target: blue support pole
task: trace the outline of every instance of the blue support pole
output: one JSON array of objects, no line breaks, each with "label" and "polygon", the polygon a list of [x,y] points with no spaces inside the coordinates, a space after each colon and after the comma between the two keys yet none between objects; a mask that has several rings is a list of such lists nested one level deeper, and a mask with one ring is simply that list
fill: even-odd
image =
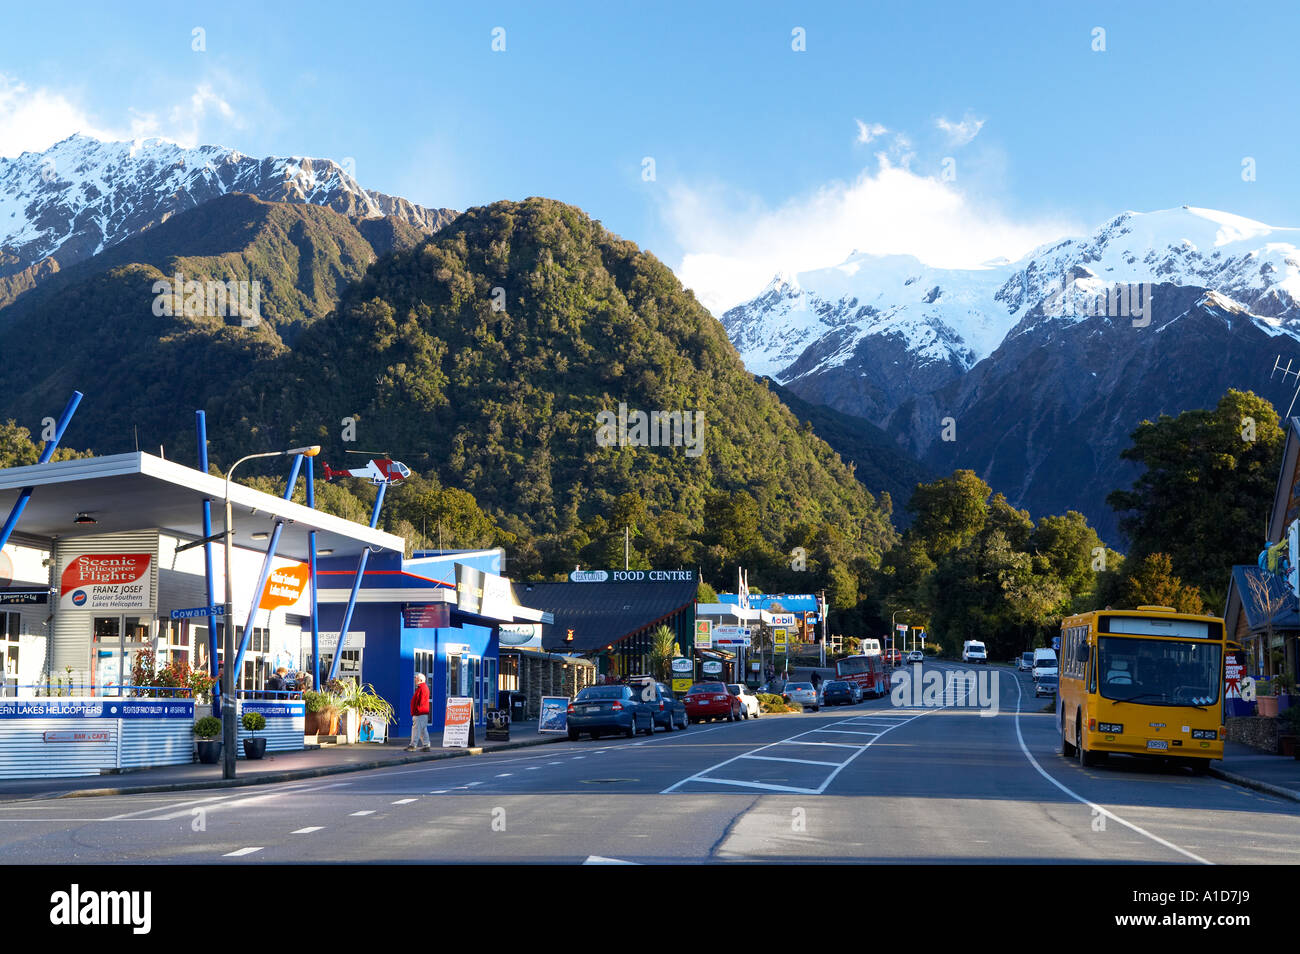
[{"label": "blue support pole", "polygon": [[[55,432],[51,440],[45,444],[37,464],[47,464],[52,457],[83,396],[81,392],[75,390],[57,423]],[[0,531],[0,550],[6,545],[34,490],[31,486],[22,489],[9,515]]]},{"label": "blue support pole", "polygon": [[[235,679],[239,678],[259,606],[261,595],[271,571],[271,567],[278,545],[284,523],[278,519],[274,526],[257,584],[253,592],[249,613],[232,673]],[[296,455],[283,499],[287,500],[291,499],[302,464],[303,455]],[[228,626],[233,621],[227,621]]]},{"label": "blue support pole", "polygon": [[[199,469],[206,474],[209,468],[209,463],[206,430],[206,416],[204,410],[197,410],[196,417]],[[204,544],[206,590],[208,606],[212,607],[216,603],[211,542]],[[215,678],[217,673],[218,647],[215,615],[208,614],[210,674]],[[202,506],[202,530],[205,538],[213,535],[211,515],[211,500],[204,500]]]},{"label": "blue support pole", "polygon": [[[311,654],[313,662],[312,681],[313,689],[320,691],[320,659],[317,578],[317,532],[313,529],[309,534],[309,564],[311,643]],[[314,461],[310,460],[307,462],[306,481],[306,495],[308,507],[315,509],[314,480]]]},{"label": "blue support pole", "polygon": [[[339,639],[330,668],[329,679],[335,680],[356,602],[370,552],[368,547],[362,551],[342,623],[340,627]],[[371,529],[376,527],[388,484],[384,482],[378,485],[377,497],[370,522]]]}]

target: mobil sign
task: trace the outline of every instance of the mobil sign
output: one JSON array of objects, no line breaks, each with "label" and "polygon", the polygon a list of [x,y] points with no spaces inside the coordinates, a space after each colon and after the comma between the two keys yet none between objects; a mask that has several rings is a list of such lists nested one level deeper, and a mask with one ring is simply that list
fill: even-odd
[{"label": "mobil sign", "polygon": [[124,553],[90,554],[82,553],[72,557],[63,570],[60,580],[60,609],[97,611],[110,610],[154,610],[154,595],[152,587],[152,553]]}]

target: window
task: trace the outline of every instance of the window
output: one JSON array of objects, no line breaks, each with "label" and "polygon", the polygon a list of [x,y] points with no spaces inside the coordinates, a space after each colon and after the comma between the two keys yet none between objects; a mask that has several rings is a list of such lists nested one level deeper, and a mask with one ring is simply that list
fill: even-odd
[{"label": "window", "polygon": [[448,698],[461,695],[461,680],[460,676],[461,666],[461,657],[458,653],[447,657],[447,668],[446,693]]}]

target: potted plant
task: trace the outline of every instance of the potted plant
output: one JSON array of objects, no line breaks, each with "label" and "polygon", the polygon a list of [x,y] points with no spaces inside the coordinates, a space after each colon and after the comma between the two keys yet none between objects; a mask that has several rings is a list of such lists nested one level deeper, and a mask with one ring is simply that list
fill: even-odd
[{"label": "potted plant", "polygon": [[266,737],[257,737],[255,733],[266,728],[266,718],[260,712],[248,711],[242,714],[241,723],[244,729],[254,735],[243,740],[243,746],[246,758],[251,759],[261,759],[264,755],[267,742]]},{"label": "potted plant", "polygon": [[305,716],[305,734],[317,736],[337,734],[337,727],[339,710],[333,696],[328,693],[309,690],[303,693]]},{"label": "potted plant", "polygon": [[1257,683],[1257,694],[1256,698],[1258,715],[1262,717],[1272,718],[1278,715],[1277,698],[1275,694],[1277,684],[1276,680],[1270,680]]},{"label": "potted plant", "polygon": [[386,725],[395,722],[393,706],[375,692],[371,684],[359,685],[350,679],[343,682],[342,693],[338,700],[338,705],[348,715],[347,730],[348,743],[356,742],[357,729],[364,717],[383,720]]},{"label": "potted plant", "polygon": [[195,735],[199,761],[205,764],[216,764],[220,759],[222,748],[222,721],[214,716],[205,716],[197,721],[194,725],[193,731]]}]

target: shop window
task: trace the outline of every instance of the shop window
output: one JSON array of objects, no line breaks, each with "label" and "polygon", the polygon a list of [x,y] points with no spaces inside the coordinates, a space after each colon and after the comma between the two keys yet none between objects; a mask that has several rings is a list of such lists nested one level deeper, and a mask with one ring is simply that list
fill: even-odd
[{"label": "shop window", "polygon": [[459,654],[447,656],[447,669],[446,694],[448,698],[461,696],[461,658]]}]

